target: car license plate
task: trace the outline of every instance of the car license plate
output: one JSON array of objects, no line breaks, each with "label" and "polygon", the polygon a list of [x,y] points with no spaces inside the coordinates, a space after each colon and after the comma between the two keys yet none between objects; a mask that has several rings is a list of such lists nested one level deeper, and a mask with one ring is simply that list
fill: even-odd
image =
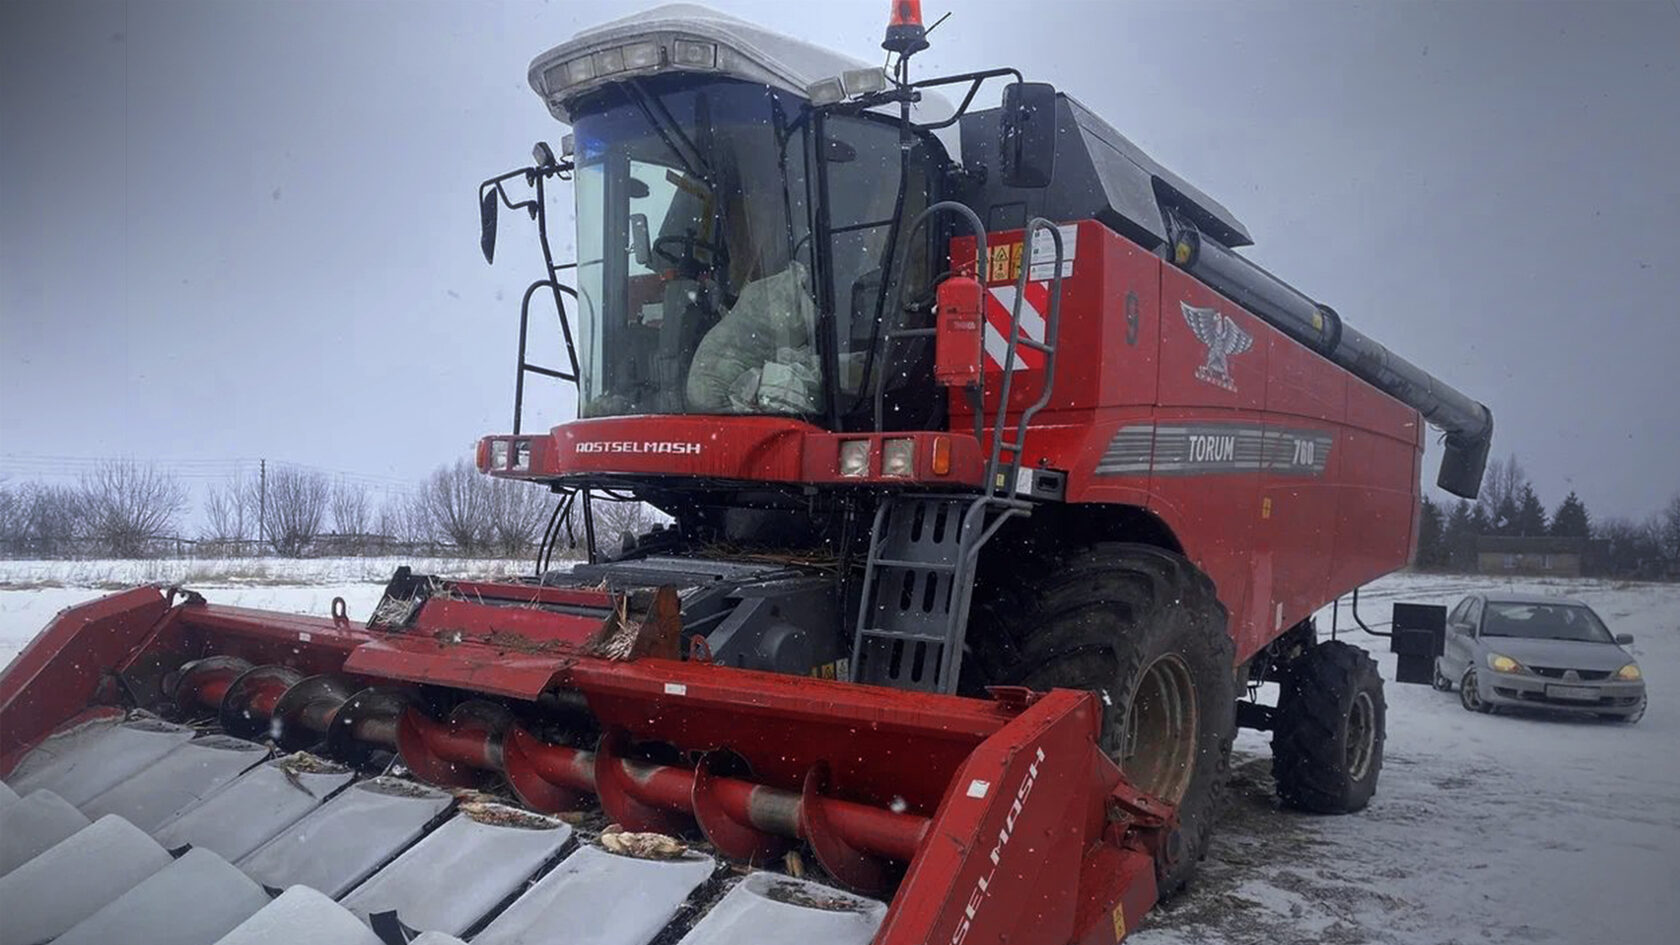
[{"label": "car license plate", "polygon": [[1546,687],[1546,694],[1548,698],[1562,700],[1587,701],[1596,701],[1599,696],[1598,690],[1590,687],[1560,686],[1550,685]]}]

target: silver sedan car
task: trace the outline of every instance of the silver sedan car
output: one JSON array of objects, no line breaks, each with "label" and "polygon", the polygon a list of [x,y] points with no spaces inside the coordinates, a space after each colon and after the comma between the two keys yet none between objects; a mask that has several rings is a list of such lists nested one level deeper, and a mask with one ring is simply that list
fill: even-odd
[{"label": "silver sedan car", "polygon": [[1486,713],[1501,707],[1529,707],[1588,714],[1630,723],[1642,717],[1646,706],[1646,689],[1639,666],[1623,646],[1632,642],[1630,634],[1613,635],[1591,607],[1572,599],[1512,594],[1482,594],[1466,597],[1448,615],[1443,653],[1436,661],[1434,687],[1447,691],[1457,684],[1464,709]]}]

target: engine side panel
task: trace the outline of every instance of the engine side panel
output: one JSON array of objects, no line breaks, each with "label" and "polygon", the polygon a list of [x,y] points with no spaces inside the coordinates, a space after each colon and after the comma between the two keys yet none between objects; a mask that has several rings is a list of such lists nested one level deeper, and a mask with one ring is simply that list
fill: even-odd
[{"label": "engine side panel", "polygon": [[[1230,613],[1241,659],[1342,592],[1405,565],[1412,555],[1422,446],[1420,417],[1190,276],[1093,220],[1064,227],[1064,244],[1075,248],[1065,266],[1055,393],[1028,436],[1028,463],[1068,470],[1067,502],[1144,506],[1166,521],[1193,560],[1213,578]],[[1021,231],[988,234],[987,293],[1011,301],[1021,253]],[[1039,396],[1044,365],[1028,361],[1014,373],[1009,407],[1020,408]],[[1026,301],[1048,314],[1048,285],[1029,282]],[[953,396],[952,430],[972,429],[972,412]],[[1002,377],[1001,365],[988,358],[987,390],[996,392]],[[955,259],[974,252],[972,240],[953,240]],[[993,310],[993,324],[1007,331],[1007,310]],[[1023,318],[1024,332],[1036,324],[1030,311]]]}]

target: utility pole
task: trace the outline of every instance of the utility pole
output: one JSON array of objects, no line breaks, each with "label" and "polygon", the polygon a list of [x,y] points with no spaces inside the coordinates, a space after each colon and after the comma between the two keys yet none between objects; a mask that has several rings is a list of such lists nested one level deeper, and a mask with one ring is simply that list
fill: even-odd
[{"label": "utility pole", "polygon": [[266,459],[260,459],[259,490],[259,554],[263,554],[266,542]]}]

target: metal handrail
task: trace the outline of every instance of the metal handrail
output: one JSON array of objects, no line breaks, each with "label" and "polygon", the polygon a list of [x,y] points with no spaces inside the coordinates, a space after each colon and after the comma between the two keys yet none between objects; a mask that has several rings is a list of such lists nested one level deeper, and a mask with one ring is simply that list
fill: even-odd
[{"label": "metal handrail", "polygon": [[[1034,217],[1029,221],[1023,234],[1024,250],[1011,312],[1011,331],[1003,367],[1003,374],[986,473],[987,496],[995,496],[998,487],[997,474],[1003,450],[1008,449],[1011,454],[1009,488],[1013,493],[1020,468],[1026,430],[1033,417],[1047,405],[1052,395],[1056,364],[1064,254],[1062,237],[1056,225],[1041,217]],[[1033,261],[1033,238],[1039,229],[1051,233],[1054,249],[1049,308],[1046,318],[1044,342],[1025,339],[1026,346],[1045,355],[1044,379],[1038,399],[1022,411],[1017,419],[1013,440],[1003,440],[1018,349],[1022,344],[1020,314]]]},{"label": "metal handrail", "polygon": [[[521,433],[522,407],[526,373],[534,373],[578,385],[578,367],[567,315],[561,297],[568,294],[577,303],[579,298],[576,290],[553,279],[537,281],[527,288],[522,300],[521,309],[512,433]],[[567,372],[532,363],[527,359],[527,342],[531,300],[539,290],[546,287],[552,289],[556,302],[558,319],[571,361],[572,370]]]}]

